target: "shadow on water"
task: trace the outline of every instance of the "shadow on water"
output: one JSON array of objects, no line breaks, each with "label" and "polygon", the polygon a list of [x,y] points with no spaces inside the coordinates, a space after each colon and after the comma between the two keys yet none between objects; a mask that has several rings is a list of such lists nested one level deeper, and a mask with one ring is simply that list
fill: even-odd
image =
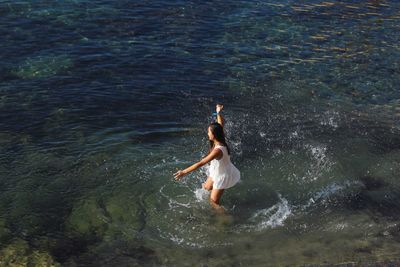
[{"label": "shadow on water", "polygon": [[383,216],[390,220],[397,221],[399,220],[399,213],[400,207],[399,203],[400,195],[400,189],[398,185],[394,185],[388,184],[381,180],[383,178],[375,178],[367,176],[359,178],[361,182],[363,186],[360,191],[352,192],[354,193],[345,200],[347,208],[355,210],[367,210],[367,212],[370,212],[374,219],[379,220]]}]

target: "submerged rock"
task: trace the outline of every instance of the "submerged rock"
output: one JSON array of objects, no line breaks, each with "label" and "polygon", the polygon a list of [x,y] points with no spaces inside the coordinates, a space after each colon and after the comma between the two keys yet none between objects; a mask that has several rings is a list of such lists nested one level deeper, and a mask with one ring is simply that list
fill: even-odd
[{"label": "submerged rock", "polygon": [[348,208],[358,210],[362,209],[366,209],[372,212],[372,215],[376,216],[377,219],[383,216],[389,218],[398,219],[400,212],[400,187],[394,184],[387,183],[383,178],[377,178],[366,176],[359,179],[362,186],[355,191],[348,195],[346,203]]},{"label": "submerged rock", "polygon": [[[77,262],[81,264],[91,264],[95,262],[101,266],[119,265],[120,266],[142,266],[141,261],[147,262],[149,258],[153,258],[154,252],[148,249],[144,249],[139,243],[138,235],[144,226],[144,212],[138,198],[129,190],[136,191],[131,188],[114,188],[112,195],[103,194],[102,196],[93,194],[76,203],[65,223],[66,235],[70,240],[65,244],[69,247],[69,251],[65,252],[61,251],[61,247],[57,248],[60,255],[68,266],[76,266],[72,263]],[[78,250],[73,247],[80,246]]]},{"label": "submerged rock", "polygon": [[75,205],[66,223],[66,229],[70,236],[80,239],[84,239],[89,241],[112,240],[122,237],[125,240],[131,240],[136,238],[137,234],[144,226],[144,221],[141,217],[142,210],[135,199],[135,196],[128,192],[117,192],[113,195],[104,199],[91,196]]},{"label": "submerged rock", "polygon": [[58,157],[57,154],[40,152],[39,148],[35,147],[27,147],[26,152],[13,158],[14,159],[8,167],[9,171],[8,179],[3,181],[4,185],[0,203],[0,210],[3,210],[4,218],[13,234],[21,235],[28,238],[38,235],[46,234],[55,231],[59,231],[59,225],[64,219],[65,214],[69,211],[68,197],[73,193],[68,190],[70,182],[61,173],[70,166],[68,159]]},{"label": "submerged rock", "polygon": [[0,218],[0,243],[4,243],[11,238],[11,233],[9,229],[7,228],[5,220]]},{"label": "submerged rock", "polygon": [[395,150],[388,153],[383,154],[376,158],[374,162],[368,166],[367,172],[370,176],[375,177],[385,182],[385,183],[389,183],[398,184],[398,174],[400,170],[400,150]]},{"label": "submerged rock", "polygon": [[[20,234],[26,237],[29,237],[40,234],[46,231],[45,226],[45,217],[41,216],[37,212],[34,206],[36,200],[34,194],[26,191],[22,191],[14,194],[12,202],[11,208],[7,216],[7,220],[13,232]],[[27,181],[25,186],[18,185],[18,188],[25,188],[29,187],[34,184],[30,181]],[[7,194],[11,197],[11,192]]]},{"label": "submerged rock", "polygon": [[382,180],[374,178],[375,177],[367,176],[363,176],[365,177],[361,177],[360,180],[365,187],[366,190],[377,190],[382,188],[383,187],[387,186],[387,183],[386,183]]},{"label": "submerged rock", "polygon": [[63,266],[92,266],[95,262],[95,266],[156,266],[160,266],[160,262],[156,252],[152,249],[137,242],[126,241],[122,240],[118,240],[111,242],[102,242],[96,246],[92,246],[85,252],[78,256],[74,256],[63,262]]},{"label": "submerged rock", "polygon": [[97,239],[101,238],[104,234],[107,228],[107,223],[109,220],[104,210],[99,206],[95,197],[90,197],[78,203],[73,209],[66,223],[66,228],[68,233],[73,236],[77,235],[85,239]]},{"label": "submerged rock", "polygon": [[144,224],[144,220],[142,220],[141,215],[142,212],[140,207],[135,196],[131,193],[124,192],[113,196],[106,201],[105,205],[105,209],[111,220],[108,230],[107,234],[113,236],[122,236],[126,240],[131,240],[135,238],[138,232],[143,228]]},{"label": "submerged rock", "polygon": [[0,252],[0,266],[44,266],[48,267],[53,266],[62,266],[56,262],[48,252],[43,251],[35,249],[32,249],[26,241],[20,239],[16,239],[10,244],[3,248]]}]

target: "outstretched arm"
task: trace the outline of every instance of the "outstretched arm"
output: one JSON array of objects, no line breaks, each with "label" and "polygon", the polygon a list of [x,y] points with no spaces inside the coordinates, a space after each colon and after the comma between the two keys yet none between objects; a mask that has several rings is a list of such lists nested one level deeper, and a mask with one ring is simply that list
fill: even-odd
[{"label": "outstretched arm", "polygon": [[206,164],[212,160],[216,158],[220,158],[222,155],[222,151],[219,149],[215,149],[200,161],[183,170],[180,170],[175,173],[174,176],[176,180],[180,180],[183,176],[201,167]]},{"label": "outstretched arm", "polygon": [[216,107],[217,118],[217,122],[223,127],[224,127],[224,120],[221,114],[222,108],[223,110],[223,105],[221,104],[217,104]]}]

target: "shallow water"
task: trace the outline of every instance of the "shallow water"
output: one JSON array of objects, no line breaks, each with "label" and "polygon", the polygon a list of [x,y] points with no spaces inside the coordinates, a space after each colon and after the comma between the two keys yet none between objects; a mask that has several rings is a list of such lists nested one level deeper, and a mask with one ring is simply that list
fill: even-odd
[{"label": "shallow water", "polygon": [[[0,1],[0,30],[3,48],[0,52],[0,244],[0,263],[37,264],[47,262],[69,266],[293,266],[309,264],[380,261],[399,257],[400,166],[399,45],[400,5],[395,1],[213,1],[205,3],[190,1]],[[200,188],[206,177],[206,167],[192,173],[179,182],[173,180],[173,173],[199,160],[207,151],[206,127],[213,119],[211,115],[216,102],[224,103],[227,134],[234,164],[241,170],[242,183],[225,192],[221,202],[228,213],[219,216],[209,206],[207,193]]]}]

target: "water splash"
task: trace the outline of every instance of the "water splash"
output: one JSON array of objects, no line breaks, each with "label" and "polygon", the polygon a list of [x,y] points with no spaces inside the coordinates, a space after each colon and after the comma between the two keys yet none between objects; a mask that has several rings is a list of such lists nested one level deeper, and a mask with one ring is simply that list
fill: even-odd
[{"label": "water splash", "polygon": [[205,189],[201,188],[197,189],[194,192],[195,197],[198,202],[203,202],[207,201],[210,193]]},{"label": "water splash", "polygon": [[279,197],[279,202],[272,206],[268,208],[262,209],[257,211],[248,219],[248,223],[243,225],[239,226],[239,229],[243,229],[247,232],[260,231],[267,229],[275,228],[283,225],[287,218],[292,215],[292,208],[287,199],[283,198],[280,194]]}]

